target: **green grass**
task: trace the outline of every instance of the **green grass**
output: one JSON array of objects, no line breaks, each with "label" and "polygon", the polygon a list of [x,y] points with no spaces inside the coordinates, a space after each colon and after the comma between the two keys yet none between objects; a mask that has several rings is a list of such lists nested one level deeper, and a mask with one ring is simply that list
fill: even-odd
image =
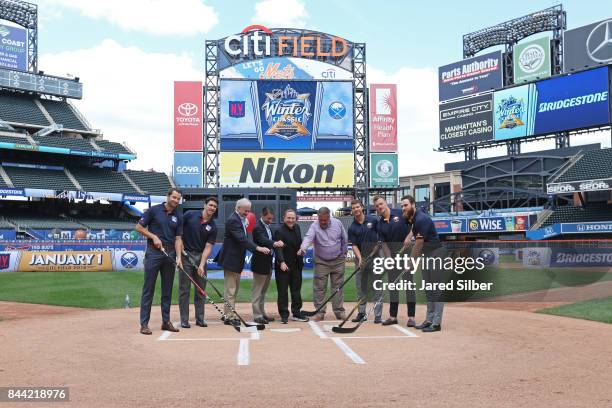
[{"label": "green grass", "polygon": [[604,298],[596,299],[585,301],[539,310],[538,313],[548,314],[582,319],[595,321],[612,324],[612,296]]}]

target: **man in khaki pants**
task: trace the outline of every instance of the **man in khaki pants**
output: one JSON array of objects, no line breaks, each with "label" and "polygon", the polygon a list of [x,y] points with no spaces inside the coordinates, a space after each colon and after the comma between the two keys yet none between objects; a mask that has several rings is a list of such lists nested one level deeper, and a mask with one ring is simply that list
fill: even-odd
[{"label": "man in khaki pants", "polygon": [[[264,309],[265,299],[265,295],[271,279],[273,258],[271,253],[267,255],[258,252],[254,252],[251,261],[251,269],[253,273],[253,283],[251,296],[254,322],[262,324],[267,324],[275,319],[266,314]],[[274,248],[282,248],[285,244],[281,241],[272,241],[273,233],[270,226],[273,220],[274,214],[272,209],[265,206],[262,210],[261,217],[257,222],[252,232],[254,244],[270,249],[272,252]]]},{"label": "man in khaki pants", "polygon": [[[243,198],[236,201],[235,212],[230,215],[225,224],[225,231],[223,245],[221,249],[215,258],[215,262],[224,268],[224,299],[233,307],[235,307],[235,299],[239,291],[241,273],[244,267],[246,250],[255,251],[265,254],[270,254],[270,249],[258,246],[249,239],[247,235],[248,222],[246,217],[251,208],[251,203],[247,198]],[[225,320],[225,324],[239,325],[240,323],[227,305],[225,305],[225,314],[229,318]]]},{"label": "man in khaki pants", "polygon": [[[310,245],[314,245],[314,261],[315,267],[313,283],[313,300],[315,308],[319,307],[324,301],[328,278],[331,282],[331,290],[334,291],[344,283],[345,262],[348,249],[347,244],[348,240],[347,233],[342,224],[338,219],[331,217],[328,207],[322,207],[317,211],[318,219],[312,223],[297,254],[303,256]],[[332,299],[332,306],[336,319],[345,320],[345,310],[343,306],[343,291],[341,290]],[[312,321],[320,321],[324,319],[326,309],[324,307],[319,314],[312,317]]]}]

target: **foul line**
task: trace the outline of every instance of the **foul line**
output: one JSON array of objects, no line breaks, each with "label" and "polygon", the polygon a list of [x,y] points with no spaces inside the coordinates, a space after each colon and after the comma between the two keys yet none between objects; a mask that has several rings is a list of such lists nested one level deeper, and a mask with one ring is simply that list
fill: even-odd
[{"label": "foul line", "polygon": [[331,338],[336,345],[355,363],[358,364],[365,364],[365,361],[350,348],[341,338],[334,337],[332,338]]},{"label": "foul line", "polygon": [[314,321],[309,321],[308,323],[311,328],[315,334],[317,334],[320,338],[325,339],[329,338],[328,337]]},{"label": "foul line", "polygon": [[410,337],[420,337],[407,329],[397,324],[394,325],[392,325],[395,329],[403,333],[407,336]]},{"label": "foul line", "polygon": [[163,331],[161,335],[159,336],[157,340],[160,341],[167,340],[168,338],[172,333],[173,332],[167,331]]},{"label": "foul line", "polygon": [[237,364],[240,365],[249,365],[249,339],[243,338],[244,339],[240,339],[239,348],[237,358]]}]

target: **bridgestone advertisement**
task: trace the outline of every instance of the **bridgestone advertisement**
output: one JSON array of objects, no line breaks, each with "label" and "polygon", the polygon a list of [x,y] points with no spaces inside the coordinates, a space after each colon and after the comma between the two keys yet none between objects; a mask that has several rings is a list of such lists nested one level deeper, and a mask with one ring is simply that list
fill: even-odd
[{"label": "bridgestone advertisement", "polygon": [[493,131],[493,125],[492,94],[489,94],[447,103],[440,105],[439,118],[440,140],[440,147],[445,148],[458,145],[462,145],[492,140],[494,136]]}]

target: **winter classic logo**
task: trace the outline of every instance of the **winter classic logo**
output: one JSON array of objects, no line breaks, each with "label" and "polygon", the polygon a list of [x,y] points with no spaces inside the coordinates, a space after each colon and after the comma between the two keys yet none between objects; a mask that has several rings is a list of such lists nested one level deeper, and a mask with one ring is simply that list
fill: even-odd
[{"label": "winter classic logo", "polygon": [[138,263],[138,256],[133,252],[126,252],[121,255],[120,261],[122,266],[127,269],[132,269],[136,267]]},{"label": "winter classic logo", "polygon": [[530,74],[536,72],[541,68],[544,63],[545,59],[545,51],[540,45],[536,44],[531,44],[522,50],[518,58],[520,68],[526,73]]},{"label": "winter classic logo", "polygon": [[309,98],[309,93],[300,94],[288,84],[284,89],[273,89],[272,92],[265,92],[266,99],[261,108],[265,113],[265,117],[269,127],[265,135],[275,135],[287,141],[299,136],[307,136],[311,134],[307,129],[307,123],[311,115],[310,110],[311,106]]},{"label": "winter classic logo", "polygon": [[509,97],[501,100],[497,108],[497,115],[498,129],[503,129],[505,128],[512,129],[518,126],[523,126],[525,125],[523,117],[525,113],[525,105],[522,98],[516,98],[513,96],[509,96]]},{"label": "winter classic logo", "polygon": [[394,171],[394,167],[392,162],[384,159],[379,161],[376,165],[376,173],[378,177],[384,178],[388,178],[392,176]]}]

